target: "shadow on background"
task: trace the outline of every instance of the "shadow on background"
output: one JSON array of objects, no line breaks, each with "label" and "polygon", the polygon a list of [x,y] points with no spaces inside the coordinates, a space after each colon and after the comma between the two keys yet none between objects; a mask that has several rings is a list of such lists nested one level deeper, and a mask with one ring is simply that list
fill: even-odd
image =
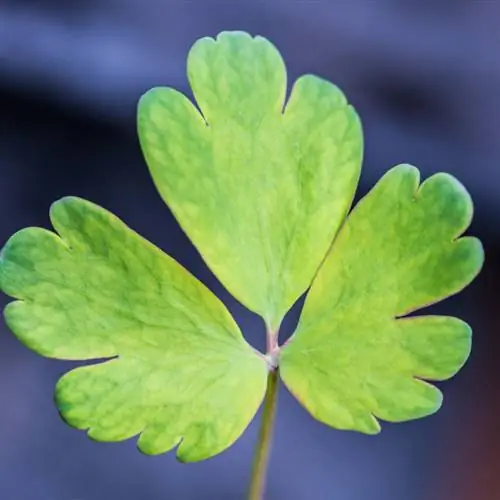
[{"label": "shadow on background", "polygon": [[[76,194],[104,206],[188,267],[227,303],[251,343],[262,348],[265,330],[259,320],[232,299],[206,268],[155,191],[140,152],[135,130],[136,103],[140,95],[154,85],[169,85],[188,92],[184,59],[195,38],[237,28],[267,37],[276,44],[287,62],[291,81],[304,72],[317,73],[340,86],[358,110],[364,123],[366,142],[365,166],[358,195],[364,194],[383,172],[400,161],[416,164],[425,176],[445,170],[457,176],[470,190],[476,204],[476,218],[470,232],[483,238],[488,259],[481,277],[463,293],[439,306],[439,312],[455,314],[472,324],[476,336],[472,356],[464,371],[445,385],[445,406],[435,417],[400,425],[385,425],[381,435],[374,437],[334,431],[314,421],[285,391],[281,392],[275,445],[271,464],[268,499],[296,500],[496,500],[500,499],[500,405],[499,370],[500,194],[500,73],[499,44],[500,2],[455,0],[250,1],[196,0],[95,0],[64,2],[56,0],[6,0],[0,4],[0,245],[19,228],[34,225],[49,227],[48,208],[59,197]],[[136,452],[134,440],[117,444],[96,444],[61,422],[51,401],[54,384],[71,364],[43,359],[21,346],[2,324],[0,339],[0,499],[5,500],[183,500],[244,498],[256,429],[255,423],[229,451],[209,461],[192,465],[177,464],[172,453],[151,459]],[[297,312],[288,317],[285,334],[291,333]]]}]

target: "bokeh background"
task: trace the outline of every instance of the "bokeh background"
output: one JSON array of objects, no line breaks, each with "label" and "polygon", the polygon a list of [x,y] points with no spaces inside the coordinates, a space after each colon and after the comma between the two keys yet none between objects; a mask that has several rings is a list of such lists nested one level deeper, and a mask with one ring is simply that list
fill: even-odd
[{"label": "bokeh background", "polygon": [[[434,309],[459,316],[472,324],[475,334],[473,354],[461,374],[445,384],[445,406],[436,416],[407,424],[387,425],[379,436],[371,437],[332,430],[314,421],[282,387],[267,498],[293,500],[500,500],[500,36],[500,2],[493,0],[114,0],[0,0],[0,244],[19,228],[32,225],[48,227],[48,205],[63,195],[78,195],[103,205],[184,264],[227,302],[251,344],[262,347],[264,334],[262,323],[227,295],[194,250],[155,191],[141,155],[135,129],[136,102],[141,94],[154,85],[170,85],[187,92],[185,57],[195,38],[237,28],[266,36],[278,46],[287,63],[291,80],[308,71],[332,80],[344,90],[363,118],[366,141],[365,165],[358,195],[364,194],[384,171],[401,161],[416,164],[425,177],[440,170],[454,174],[468,187],[476,203],[476,216],[470,232],[483,238],[488,260],[480,278],[464,292]],[[98,444],[62,423],[52,403],[53,384],[72,364],[42,359],[21,346],[2,324],[0,330],[0,500],[195,500],[244,499],[257,429],[256,422],[230,450],[212,460],[194,465],[177,464],[172,453],[151,459],[136,451],[134,440],[117,444]],[[296,311],[287,318],[285,334],[292,332]]]}]

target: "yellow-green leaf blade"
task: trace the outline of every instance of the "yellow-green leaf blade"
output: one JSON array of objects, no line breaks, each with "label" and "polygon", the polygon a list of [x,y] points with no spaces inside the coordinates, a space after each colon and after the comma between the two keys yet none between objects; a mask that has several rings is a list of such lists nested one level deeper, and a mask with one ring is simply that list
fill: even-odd
[{"label": "yellow-green leaf blade", "polygon": [[355,112],[337,87],[315,76],[303,76],[294,83],[289,100],[285,104],[286,70],[280,55],[273,45],[263,38],[237,32],[220,34],[217,39],[203,38],[194,45],[188,57],[188,77],[202,115],[188,99],[173,89],[157,88],[146,93],[140,101],[138,123],[142,149],[158,190],[211,269],[231,293],[250,309],[261,315],[272,329],[276,329],[285,313],[310,284],[350,206],[359,176],[363,146],[361,126]]},{"label": "yellow-green leaf blade", "polygon": [[16,233],[4,247],[0,262],[0,284],[4,292],[18,300],[8,305],[5,314],[8,325],[25,345],[45,356],[66,359],[116,358],[96,365],[78,368],[63,376],[57,385],[56,401],[63,418],[74,427],[88,430],[91,437],[104,441],[123,440],[140,433],[139,446],[144,453],[164,453],[182,441],[177,456],[186,461],[202,460],[221,452],[239,437],[253,417],[264,396],[267,370],[265,361],[244,340],[236,324],[225,307],[205,286],[167,255],[135,233],[109,212],[89,202],[76,198],[66,198],[53,205],[51,212],[52,223],[59,235],[39,228],[29,228]]},{"label": "yellow-green leaf blade", "polygon": [[351,213],[333,245],[310,290],[296,332],[281,354],[280,367],[283,381],[315,418],[334,427],[372,433],[379,432],[378,419],[394,422],[418,418],[435,412],[441,406],[442,396],[439,390],[422,380],[443,380],[455,375],[470,354],[471,334],[469,326],[456,318],[428,316],[400,318],[405,315],[460,291],[478,275],[484,258],[481,243],[475,238],[459,236],[469,227],[472,215],[472,201],[462,185],[448,174],[438,174],[426,180],[420,187],[418,169],[402,164],[389,171]]}]

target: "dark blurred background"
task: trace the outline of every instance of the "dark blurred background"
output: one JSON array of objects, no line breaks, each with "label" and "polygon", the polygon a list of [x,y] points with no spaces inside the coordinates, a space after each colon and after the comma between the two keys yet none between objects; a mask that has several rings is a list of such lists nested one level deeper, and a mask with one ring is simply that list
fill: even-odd
[{"label": "dark blurred background", "polygon": [[[103,205],[179,260],[225,300],[252,344],[263,346],[264,330],[259,320],[228,297],[191,246],[156,193],[143,160],[135,131],[136,100],[153,85],[170,85],[186,91],[185,58],[195,38],[237,28],[268,37],[278,46],[288,65],[291,80],[309,71],[337,83],[357,108],[364,122],[366,142],[365,166],[358,194],[363,195],[383,172],[400,161],[414,163],[426,177],[439,170],[453,173],[468,187],[476,203],[476,216],[470,232],[483,238],[488,261],[479,279],[466,291],[435,309],[439,312],[455,314],[469,322],[475,331],[473,355],[461,374],[444,384],[445,406],[436,416],[407,424],[385,425],[380,436],[372,437],[332,430],[316,422],[282,389],[267,495],[268,500],[500,500],[500,296],[500,2],[493,0],[261,0],[0,0],[0,245],[17,229],[32,225],[48,226],[49,203],[65,195],[78,195]],[[71,364],[43,359],[21,346],[2,324],[0,339],[0,500],[163,500],[244,499],[257,428],[254,422],[241,440],[225,453],[202,464],[179,465],[172,454],[151,458],[137,453],[134,441],[116,444],[98,444],[62,423],[51,401],[55,381]],[[292,332],[296,313],[287,318],[285,334]]]}]

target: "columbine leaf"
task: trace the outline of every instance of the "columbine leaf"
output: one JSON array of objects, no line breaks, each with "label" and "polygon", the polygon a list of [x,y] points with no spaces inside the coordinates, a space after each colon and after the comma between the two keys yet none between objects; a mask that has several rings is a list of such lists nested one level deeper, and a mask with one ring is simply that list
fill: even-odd
[{"label": "columbine leaf", "polygon": [[142,147],[157,188],[190,238],[200,251],[207,264],[231,293],[250,309],[262,315],[271,329],[276,329],[285,313],[310,284],[350,206],[358,179],[362,156],[362,130],[356,114],[339,89],[330,83],[312,75],[303,76],[296,81],[286,106],[286,70],[278,51],[265,39],[236,32],[220,34],[216,40],[205,38],[195,43],[188,57],[188,77],[201,112],[182,94],[170,88],[155,88],[142,97],[139,107],[139,133]]},{"label": "columbine leaf", "polygon": [[87,429],[91,437],[100,441],[119,441],[141,433],[138,444],[143,453],[154,454],[168,451],[182,440],[177,453],[180,460],[193,461],[210,457],[225,449],[238,438],[254,415],[264,396],[267,372],[266,363],[245,341],[228,311],[214,295],[175,261],[135,233],[114,216],[98,206],[77,198],[66,198],[52,205],[51,218],[58,235],[40,228],[29,228],[16,233],[5,246],[0,263],[0,284],[5,292],[18,300],[8,305],[4,313],[9,326],[22,342],[44,356],[80,360],[116,357],[100,364],[78,368],[63,376],[56,388],[56,403],[64,419],[76,428]]},{"label": "columbine leaf", "polygon": [[389,171],[353,211],[338,235],[308,294],[296,332],[282,351],[280,361],[281,375],[286,385],[316,419],[337,428],[372,433],[380,431],[377,418],[392,422],[418,418],[435,412],[441,404],[442,396],[439,390],[420,379],[441,380],[449,378],[463,365],[470,352],[470,327],[456,318],[436,316],[401,318],[409,313],[460,291],[477,275],[484,260],[481,242],[471,237],[458,238],[471,223],[472,203],[465,189],[451,176],[439,173],[425,181],[419,188],[419,170],[404,164]]}]

